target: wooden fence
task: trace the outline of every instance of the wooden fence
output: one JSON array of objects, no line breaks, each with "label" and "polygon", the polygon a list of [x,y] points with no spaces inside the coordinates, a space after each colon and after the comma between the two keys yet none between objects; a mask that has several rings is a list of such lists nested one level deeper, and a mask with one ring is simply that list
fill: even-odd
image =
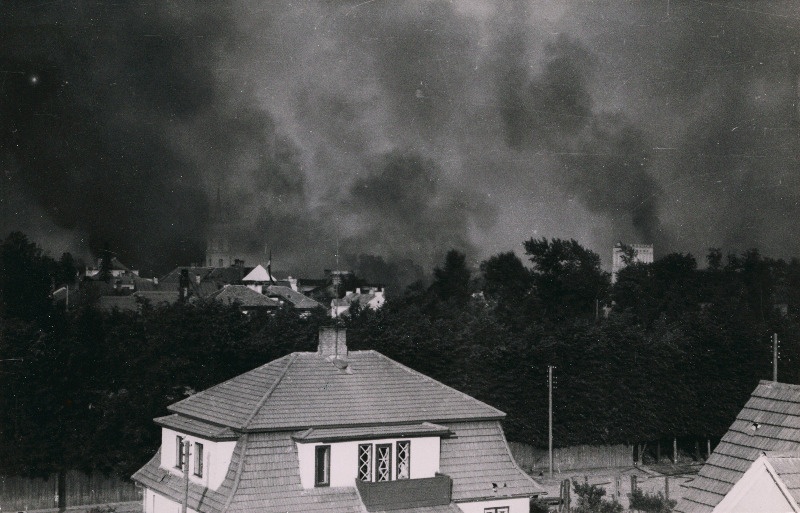
[{"label": "wooden fence", "polygon": [[[65,477],[65,498],[67,507],[82,505],[114,503],[140,500],[142,496],[140,491],[130,479],[105,476],[99,473],[87,474],[76,471],[67,471]],[[13,512],[57,507],[57,474],[53,474],[47,478],[32,478],[16,476],[0,476],[0,511]]]},{"label": "wooden fence", "polygon": [[[581,445],[554,449],[553,454],[554,468],[555,472],[577,469],[623,467],[633,465],[633,446],[619,444],[604,446]],[[542,449],[518,442],[509,442],[512,454],[518,464],[524,469],[533,473],[546,472],[549,466],[548,449]]]}]

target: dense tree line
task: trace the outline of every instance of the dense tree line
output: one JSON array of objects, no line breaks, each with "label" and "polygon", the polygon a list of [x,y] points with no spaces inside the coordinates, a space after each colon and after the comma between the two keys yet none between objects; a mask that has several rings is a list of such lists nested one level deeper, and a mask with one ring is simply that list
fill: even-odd
[{"label": "dense tree line", "polygon": [[[355,309],[345,321],[350,349],[373,349],[508,412],[505,427],[509,438],[541,446],[547,443],[547,365],[555,365],[555,439],[558,446],[585,443],[641,443],[676,437],[684,441],[721,437],[759,379],[771,378],[771,334],[778,333],[782,344],[779,374],[782,381],[800,383],[800,345],[796,335],[800,308],[800,262],[767,259],[754,250],[724,258],[719,250],[710,250],[703,270],[691,255],[670,254],[651,264],[629,263],[612,286],[596,255],[574,241],[534,239],[524,242],[526,262],[513,253],[498,253],[471,271],[462,252],[450,251],[427,286],[418,285],[393,298],[379,311]],[[132,472],[152,455],[161,439],[152,418],[166,414],[166,405],[292,351],[315,350],[318,326],[333,322],[322,313],[303,320],[290,310],[244,316],[234,307],[201,301],[156,308],[144,304],[140,313],[100,313],[87,305],[67,311],[54,307],[48,297],[53,286],[74,277],[74,262],[67,254],[56,262],[17,232],[0,243],[0,449],[0,473],[39,473],[66,468],[98,469],[123,475]]]}]

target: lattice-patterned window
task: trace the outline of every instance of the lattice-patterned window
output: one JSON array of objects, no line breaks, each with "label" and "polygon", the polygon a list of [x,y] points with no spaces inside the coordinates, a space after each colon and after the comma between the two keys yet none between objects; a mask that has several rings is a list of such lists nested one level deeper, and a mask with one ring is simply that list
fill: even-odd
[{"label": "lattice-patterned window", "polygon": [[398,441],[396,445],[397,468],[396,473],[396,479],[410,479],[410,441]]},{"label": "lattice-patterned window", "polygon": [[369,482],[372,480],[372,469],[373,465],[372,454],[372,444],[360,444],[358,447],[358,480]]},{"label": "lattice-patterned window", "polygon": [[380,482],[383,481],[390,481],[391,479],[392,457],[391,444],[382,444],[376,446],[376,463],[375,467],[376,481]]},{"label": "lattice-patterned window", "polygon": [[484,509],[484,513],[509,513],[509,507],[494,507],[490,508],[486,508]]}]

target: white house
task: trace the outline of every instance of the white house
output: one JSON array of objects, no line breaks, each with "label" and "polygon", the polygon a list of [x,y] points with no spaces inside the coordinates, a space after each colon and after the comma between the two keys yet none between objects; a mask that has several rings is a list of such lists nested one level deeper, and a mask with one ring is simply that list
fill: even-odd
[{"label": "white house", "polygon": [[[322,329],[317,353],[293,353],[169,406],[170,415],[155,420],[162,429],[162,446],[153,458],[132,477],[145,488],[143,513],[179,513],[184,500],[191,513],[350,512],[355,513],[393,511],[408,513],[528,513],[529,499],[545,492],[519,468],[511,457],[500,422],[505,416],[502,412],[406,367],[374,351],[347,351],[345,330]],[[178,448],[189,446],[188,457]]]},{"label": "white house", "polygon": [[800,492],[800,385],[761,381],[694,481],[686,483],[686,492],[674,511],[682,513],[772,513],[799,512]]},{"label": "white house", "polygon": [[384,305],[385,301],[384,289],[377,287],[367,287],[366,289],[358,288],[354,291],[348,291],[343,298],[331,300],[331,317],[335,318],[348,312],[350,308],[353,304],[357,304],[362,308],[369,308],[373,310],[378,310]]}]

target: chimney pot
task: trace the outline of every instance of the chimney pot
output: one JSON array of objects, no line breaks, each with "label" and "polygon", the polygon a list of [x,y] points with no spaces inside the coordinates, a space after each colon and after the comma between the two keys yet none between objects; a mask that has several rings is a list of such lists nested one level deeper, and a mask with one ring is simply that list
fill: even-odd
[{"label": "chimney pot", "polygon": [[324,357],[330,357],[342,359],[346,359],[348,352],[346,341],[346,329],[337,327],[321,327],[319,331],[319,337],[318,354]]}]

